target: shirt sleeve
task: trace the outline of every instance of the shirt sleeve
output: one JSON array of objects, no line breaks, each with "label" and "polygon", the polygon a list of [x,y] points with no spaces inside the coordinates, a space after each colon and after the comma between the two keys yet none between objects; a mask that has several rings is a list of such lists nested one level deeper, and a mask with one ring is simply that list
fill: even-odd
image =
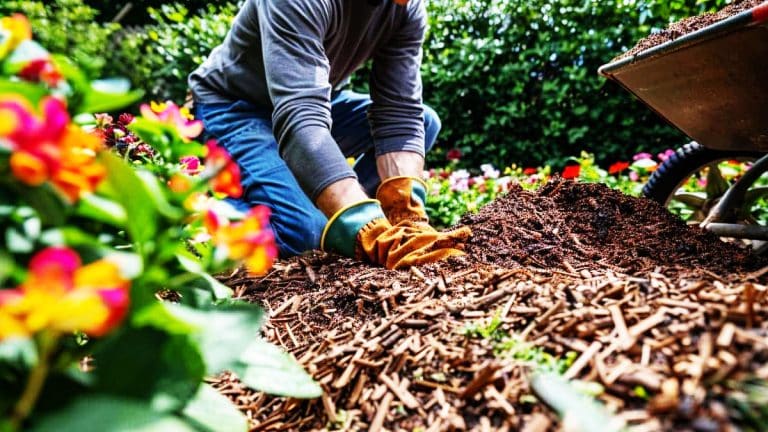
[{"label": "shirt sleeve", "polygon": [[260,0],[258,19],[261,36],[266,80],[273,107],[273,127],[282,157],[307,195],[314,201],[323,189],[335,181],[356,176],[341,152],[331,134],[331,106],[330,102],[331,86],[329,78],[330,65],[322,42],[331,16],[329,1],[321,0]]},{"label": "shirt sleeve", "polygon": [[407,6],[408,10],[401,28],[395,31],[389,42],[385,42],[374,55],[370,83],[370,89],[372,101],[368,114],[377,155],[397,151],[410,151],[424,155],[424,126],[422,96],[422,86],[420,70],[422,55],[422,46],[427,26],[427,17],[424,2],[420,0],[411,0]]}]

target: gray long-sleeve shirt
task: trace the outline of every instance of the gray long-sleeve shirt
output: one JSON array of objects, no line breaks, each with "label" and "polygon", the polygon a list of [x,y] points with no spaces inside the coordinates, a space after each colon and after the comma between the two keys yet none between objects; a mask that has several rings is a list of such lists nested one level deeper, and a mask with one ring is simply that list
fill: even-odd
[{"label": "gray long-sleeve shirt", "polygon": [[198,103],[230,102],[242,99],[272,110],[273,129],[283,158],[305,192],[314,200],[325,187],[338,180],[355,176],[331,135],[331,90],[368,59],[373,59],[370,86],[372,102],[368,114],[376,155],[397,151],[424,153],[424,132],[420,74],[421,48],[427,23],[424,0],[410,0],[406,7],[397,5],[391,0],[376,1],[360,0],[246,0],[225,40],[190,77],[190,86]]}]

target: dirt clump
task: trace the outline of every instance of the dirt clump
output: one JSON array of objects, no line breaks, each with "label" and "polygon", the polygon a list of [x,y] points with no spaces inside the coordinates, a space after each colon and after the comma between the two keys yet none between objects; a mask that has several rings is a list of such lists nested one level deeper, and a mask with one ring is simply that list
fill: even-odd
[{"label": "dirt clump", "polygon": [[764,2],[764,0],[737,0],[716,13],[708,13],[684,19],[669,25],[666,29],[660,31],[652,34],[638,42],[633,48],[616,58],[614,61],[635,55],[643,51],[673,40],[723,20],[737,14],[744,12],[757,6]]}]

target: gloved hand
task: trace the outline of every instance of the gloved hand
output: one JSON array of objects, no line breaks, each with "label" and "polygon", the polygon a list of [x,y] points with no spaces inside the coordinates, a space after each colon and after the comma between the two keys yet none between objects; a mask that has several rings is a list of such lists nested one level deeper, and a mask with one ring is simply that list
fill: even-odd
[{"label": "gloved hand", "polygon": [[460,248],[471,234],[470,230],[466,227],[446,233],[438,232],[433,229],[426,229],[418,224],[405,220],[393,226],[386,218],[378,200],[365,200],[338,211],[329,221],[324,230],[321,241],[322,250],[335,252],[345,256],[378,264],[390,269],[395,269],[435,262],[453,256],[464,255]]},{"label": "gloved hand", "polygon": [[384,213],[389,221],[393,224],[406,220],[421,223],[428,224],[429,220],[425,208],[427,189],[427,184],[422,180],[418,178],[401,176],[388,178],[383,181],[378,188],[376,193],[376,197],[381,203]]}]

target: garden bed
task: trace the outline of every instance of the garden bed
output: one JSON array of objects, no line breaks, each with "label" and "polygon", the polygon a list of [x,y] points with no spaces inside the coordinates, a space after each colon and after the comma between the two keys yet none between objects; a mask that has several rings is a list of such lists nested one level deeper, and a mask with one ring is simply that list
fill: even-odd
[{"label": "garden bed", "polygon": [[765,261],[679,221],[654,202],[626,196],[602,186],[553,180],[538,192],[516,190],[461,221],[475,232],[464,257],[405,271],[390,271],[319,253],[277,263],[269,276],[255,280],[238,272],[226,278],[238,295],[263,305],[270,312],[264,336],[291,352],[325,388],[324,398],[307,402],[246,391],[233,375],[219,376],[213,383],[248,415],[255,430],[303,430],[327,428],[353,430],[512,430],[543,431],[555,428],[557,418],[531,397],[527,376],[534,366],[564,372],[567,377],[599,382],[606,389],[600,398],[629,424],[642,425],[648,430],[670,430],[684,425],[702,430],[718,430],[730,421],[727,402],[737,394],[727,384],[754,375],[768,379],[762,366],[768,354]]}]

